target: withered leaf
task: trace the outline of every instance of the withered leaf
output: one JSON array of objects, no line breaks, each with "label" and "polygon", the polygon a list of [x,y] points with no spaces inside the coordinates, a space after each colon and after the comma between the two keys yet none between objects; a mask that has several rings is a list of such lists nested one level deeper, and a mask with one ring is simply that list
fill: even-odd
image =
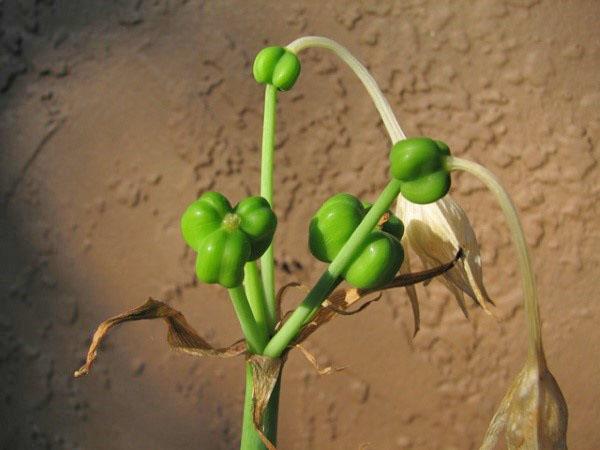
[{"label": "withered leaf", "polygon": [[278,290],[275,301],[276,305],[276,315],[277,323],[275,328],[276,332],[281,326],[286,319],[291,315],[291,311],[286,312],[286,314],[282,317],[281,311],[282,307],[282,304],[284,296],[289,289],[293,287],[303,287],[302,283],[296,282],[289,282]]},{"label": "withered leaf", "polygon": [[[374,289],[360,289],[356,288],[338,289],[333,292],[323,303],[323,308],[319,309],[310,322],[306,324],[294,341],[292,345],[299,344],[305,340],[313,333],[323,325],[331,320],[337,315],[350,315],[361,311],[367,306],[375,301],[379,301],[379,296],[371,300],[355,310],[349,311],[350,307],[357,302],[372,294],[379,294],[383,291],[401,287],[407,287],[433,278],[444,273],[452,268],[455,264],[462,256],[462,251],[459,251],[453,261],[428,270],[412,273],[402,273],[389,283],[382,287]],[[415,335],[419,328],[419,307],[415,302],[417,298],[410,297],[415,324]]]},{"label": "withered leaf", "polygon": [[76,378],[88,374],[96,357],[99,346],[110,329],[124,322],[140,320],[164,319],[168,326],[167,340],[171,348],[196,356],[230,357],[237,356],[246,352],[246,345],[244,340],[238,341],[226,348],[214,348],[198,334],[188,323],[182,313],[162,302],[150,298],[146,303],[130,311],[108,319],[101,323],[95,332],[88,351],[85,364],[73,374]]},{"label": "withered leaf", "polygon": [[345,369],[345,367],[340,367],[336,368],[329,366],[321,367],[318,363],[316,358],[313,354],[300,344],[296,344],[293,348],[298,348],[305,357],[311,364],[319,375],[328,375]]}]

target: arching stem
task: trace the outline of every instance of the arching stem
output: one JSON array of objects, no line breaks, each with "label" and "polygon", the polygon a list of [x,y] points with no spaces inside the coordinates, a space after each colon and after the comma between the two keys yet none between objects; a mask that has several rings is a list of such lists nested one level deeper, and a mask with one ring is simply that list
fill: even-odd
[{"label": "arching stem", "polygon": [[454,157],[448,157],[446,163],[447,169],[455,171],[462,170],[475,176],[484,183],[497,200],[503,212],[510,230],[517,254],[518,262],[521,274],[524,299],[524,307],[528,332],[528,356],[531,361],[541,365],[545,365],[545,360],[542,341],[539,310],[535,280],[528,247],[520,220],[514,204],[496,176],[486,168],[474,162]]},{"label": "arching stem", "polygon": [[330,39],[318,36],[307,36],[297,39],[288,45],[287,49],[295,53],[311,47],[330,50],[349,66],[363,84],[366,89],[379,113],[392,142],[395,143],[406,138],[387,100],[375,80],[362,63],[355,58],[347,49],[336,42]]}]

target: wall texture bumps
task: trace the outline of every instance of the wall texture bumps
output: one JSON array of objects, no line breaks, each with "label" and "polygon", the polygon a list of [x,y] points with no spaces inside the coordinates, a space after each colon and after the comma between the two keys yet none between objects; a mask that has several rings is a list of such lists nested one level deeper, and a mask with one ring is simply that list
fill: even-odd
[{"label": "wall texture bumps", "polygon": [[[570,448],[597,448],[600,388],[598,274],[600,248],[598,167],[600,130],[600,4],[595,1],[506,0],[448,1],[418,0],[365,2],[141,1],[6,0],[0,4],[0,197],[0,298],[0,449],[231,449],[238,440],[243,380],[242,361],[196,360],[168,352],[162,323],[131,324],[113,334],[90,378],[72,380],[92,330],[101,319],[143,302],[149,295],[168,299],[214,342],[223,345],[240,336],[229,303],[219,288],[195,285],[192,259],[178,233],[178,216],[200,191],[214,188],[233,198],[257,192],[262,92],[249,75],[253,56],[264,44],[284,44],[303,34],[330,36],[350,48],[372,71],[388,96],[407,135],[427,134],[447,141],[455,153],[485,163],[505,182],[519,205],[536,264],[548,359],[570,406]],[[336,320],[312,338],[308,347],[323,362],[349,368],[331,377],[318,377],[299,355],[292,355],[286,367],[280,441],[282,449],[415,449],[476,449],[500,398],[524,360],[524,329],[516,262],[500,212],[478,182],[464,175],[455,180],[453,192],[473,220],[482,247],[485,279],[498,306],[499,323],[473,308],[467,322],[437,281],[421,291],[423,330],[412,340],[410,308],[403,293],[386,294],[385,301],[357,316]],[[309,284],[323,267],[310,258],[304,241],[309,217],[327,196],[343,190],[371,199],[386,181],[388,141],[366,94],[344,66],[322,50],[303,53],[303,72],[295,89],[281,96],[276,176],[279,229],[276,252],[280,284],[294,279]]]}]

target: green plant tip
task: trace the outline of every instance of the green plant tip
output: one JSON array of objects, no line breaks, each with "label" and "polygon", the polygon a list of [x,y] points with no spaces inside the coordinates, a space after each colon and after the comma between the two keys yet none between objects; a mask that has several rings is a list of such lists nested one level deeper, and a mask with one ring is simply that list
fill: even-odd
[{"label": "green plant tip", "polygon": [[261,50],[257,55],[254,61],[253,68],[253,74],[256,81],[262,84],[271,84],[281,91],[286,91],[292,88],[299,76],[301,68],[299,58],[292,52],[282,47],[275,46],[273,47],[267,47]]},{"label": "green plant tip", "polygon": [[238,215],[231,213],[227,213],[224,217],[223,222],[223,226],[226,230],[231,231],[238,229],[241,222],[241,220]]},{"label": "green plant tip", "polygon": [[444,143],[425,137],[419,137],[398,141],[392,148],[390,154],[391,165],[390,170],[391,176],[401,181],[401,194],[412,203],[425,204],[434,202],[446,195],[450,188],[451,182],[450,174],[445,165],[445,158],[450,155],[449,147]]}]

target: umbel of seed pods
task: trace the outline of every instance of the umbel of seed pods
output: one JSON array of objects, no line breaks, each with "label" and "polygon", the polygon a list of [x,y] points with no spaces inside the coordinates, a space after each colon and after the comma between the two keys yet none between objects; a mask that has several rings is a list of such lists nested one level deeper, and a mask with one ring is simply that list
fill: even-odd
[{"label": "umbel of seed pods", "polygon": [[[207,192],[187,208],[181,219],[181,229],[186,242],[196,253],[196,276],[205,283],[217,283],[230,289],[243,284],[244,264],[257,259],[264,253],[272,241],[278,220],[268,203],[263,197],[248,197],[233,207],[221,193]],[[450,175],[443,161],[450,153],[447,144],[424,137],[419,137],[396,142],[390,152],[390,175],[399,182],[399,191],[406,199],[419,204],[432,203],[446,195],[450,187]],[[395,277],[404,259],[404,252],[400,241],[404,231],[403,223],[388,210],[365,238],[343,271],[341,277],[354,287],[370,289],[385,285]],[[372,206],[349,194],[341,193],[333,196],[323,203],[309,223],[309,249],[316,258],[324,262],[331,263],[364,219]],[[300,63],[295,54],[281,47],[268,47],[258,53],[253,68],[254,77],[260,83],[273,85],[280,90],[290,90],[300,74]]]}]

